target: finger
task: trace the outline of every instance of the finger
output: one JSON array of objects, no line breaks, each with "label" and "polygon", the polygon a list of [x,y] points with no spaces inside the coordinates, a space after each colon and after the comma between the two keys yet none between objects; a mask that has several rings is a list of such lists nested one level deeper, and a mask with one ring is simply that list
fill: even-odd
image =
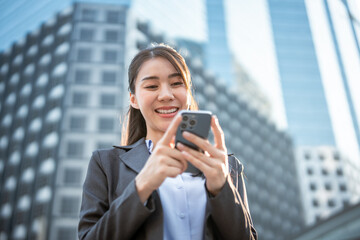
[{"label": "finger", "polygon": [[159,173],[163,176],[170,177],[175,177],[182,173],[183,172],[182,168],[171,166],[167,166],[166,169],[165,169],[161,172]]},{"label": "finger", "polygon": [[165,164],[175,166],[180,166],[185,170],[187,167],[187,161],[178,149],[171,148],[162,146],[162,147],[157,148],[153,153],[153,155],[156,155],[163,156],[165,157],[160,159],[163,159]]},{"label": "finger", "polygon": [[175,147],[175,136],[173,136],[169,145],[170,147],[174,149]]},{"label": "finger", "polygon": [[183,137],[187,140],[193,143],[197,146],[204,151],[206,151],[212,156],[217,157],[221,157],[222,153],[215,147],[209,143],[210,142],[197,136],[196,135],[186,131],[183,132]]},{"label": "finger", "polygon": [[201,161],[210,166],[215,166],[215,160],[209,156],[204,153],[198,151],[190,148],[180,143],[179,142],[177,146],[182,152],[186,152],[193,156],[195,158]]},{"label": "finger", "polygon": [[212,168],[204,162],[198,159],[193,156],[188,152],[184,151],[181,151],[182,154],[186,159],[188,161],[197,168],[205,174],[205,176],[207,175],[206,173]]},{"label": "finger", "polygon": [[215,145],[217,148],[225,151],[226,148],[225,143],[225,139],[223,131],[219,123],[218,119],[215,115],[213,116],[212,117],[211,124],[211,128],[214,134],[214,137]]},{"label": "finger", "polygon": [[180,151],[176,149],[171,149],[173,150],[169,156],[170,158],[171,156],[172,161],[179,162],[177,163],[181,164],[181,166],[184,172],[187,169],[188,165],[187,161],[183,155],[182,155]]},{"label": "finger", "polygon": [[173,120],[170,124],[165,133],[159,142],[160,143],[166,145],[170,145],[170,144],[172,140],[173,136],[175,136],[177,129],[177,128],[180,123],[182,119],[182,117],[178,114]]}]

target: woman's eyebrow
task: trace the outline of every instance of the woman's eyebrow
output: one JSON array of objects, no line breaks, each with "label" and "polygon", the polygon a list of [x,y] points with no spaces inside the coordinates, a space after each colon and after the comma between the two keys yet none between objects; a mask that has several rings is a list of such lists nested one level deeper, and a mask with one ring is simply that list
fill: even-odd
[{"label": "woman's eyebrow", "polygon": [[156,76],[148,76],[143,78],[142,77],[141,81],[150,80],[157,80],[160,78]]},{"label": "woman's eyebrow", "polygon": [[182,77],[183,76],[179,73],[173,73],[169,75],[168,74],[168,78],[178,77]]}]

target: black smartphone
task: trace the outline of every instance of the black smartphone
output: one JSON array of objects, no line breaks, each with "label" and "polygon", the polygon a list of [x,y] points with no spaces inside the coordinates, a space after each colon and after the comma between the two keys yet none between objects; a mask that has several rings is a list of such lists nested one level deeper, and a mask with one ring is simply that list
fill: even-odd
[{"label": "black smartphone", "polygon": [[[182,135],[183,131],[187,131],[196,135],[204,139],[208,138],[210,128],[212,113],[209,111],[203,111],[201,110],[197,111],[182,110],[180,113],[182,117],[182,121],[179,125],[176,133],[175,142],[175,146],[179,142],[189,147],[198,151],[204,151],[194,144],[186,140]],[[185,171],[195,173],[200,172],[192,164],[188,163],[190,167]]]}]

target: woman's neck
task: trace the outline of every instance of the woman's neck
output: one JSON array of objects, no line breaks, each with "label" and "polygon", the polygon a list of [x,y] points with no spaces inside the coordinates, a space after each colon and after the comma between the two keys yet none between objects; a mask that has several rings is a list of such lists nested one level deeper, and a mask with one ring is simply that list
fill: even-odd
[{"label": "woman's neck", "polygon": [[148,132],[146,136],[146,140],[151,140],[153,144],[153,147],[155,147],[157,142],[160,140],[164,133],[160,133]]}]

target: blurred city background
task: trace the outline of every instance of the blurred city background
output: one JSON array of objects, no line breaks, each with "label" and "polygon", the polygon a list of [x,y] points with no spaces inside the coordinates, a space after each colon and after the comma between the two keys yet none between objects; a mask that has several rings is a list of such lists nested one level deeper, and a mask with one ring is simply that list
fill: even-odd
[{"label": "blurred city background", "polygon": [[127,68],[131,59],[137,52],[153,43],[166,43],[176,48],[184,56],[192,74],[196,98],[201,108],[213,111],[218,117],[223,128],[229,153],[233,153],[244,163],[250,210],[260,239],[298,239],[360,239],[360,2],[356,0],[155,0],[104,0],[100,1],[2,0],[0,4],[0,240],[14,239],[65,240],[77,239],[77,227],[83,182],[92,150],[120,145],[121,126],[120,121],[128,107]]}]

